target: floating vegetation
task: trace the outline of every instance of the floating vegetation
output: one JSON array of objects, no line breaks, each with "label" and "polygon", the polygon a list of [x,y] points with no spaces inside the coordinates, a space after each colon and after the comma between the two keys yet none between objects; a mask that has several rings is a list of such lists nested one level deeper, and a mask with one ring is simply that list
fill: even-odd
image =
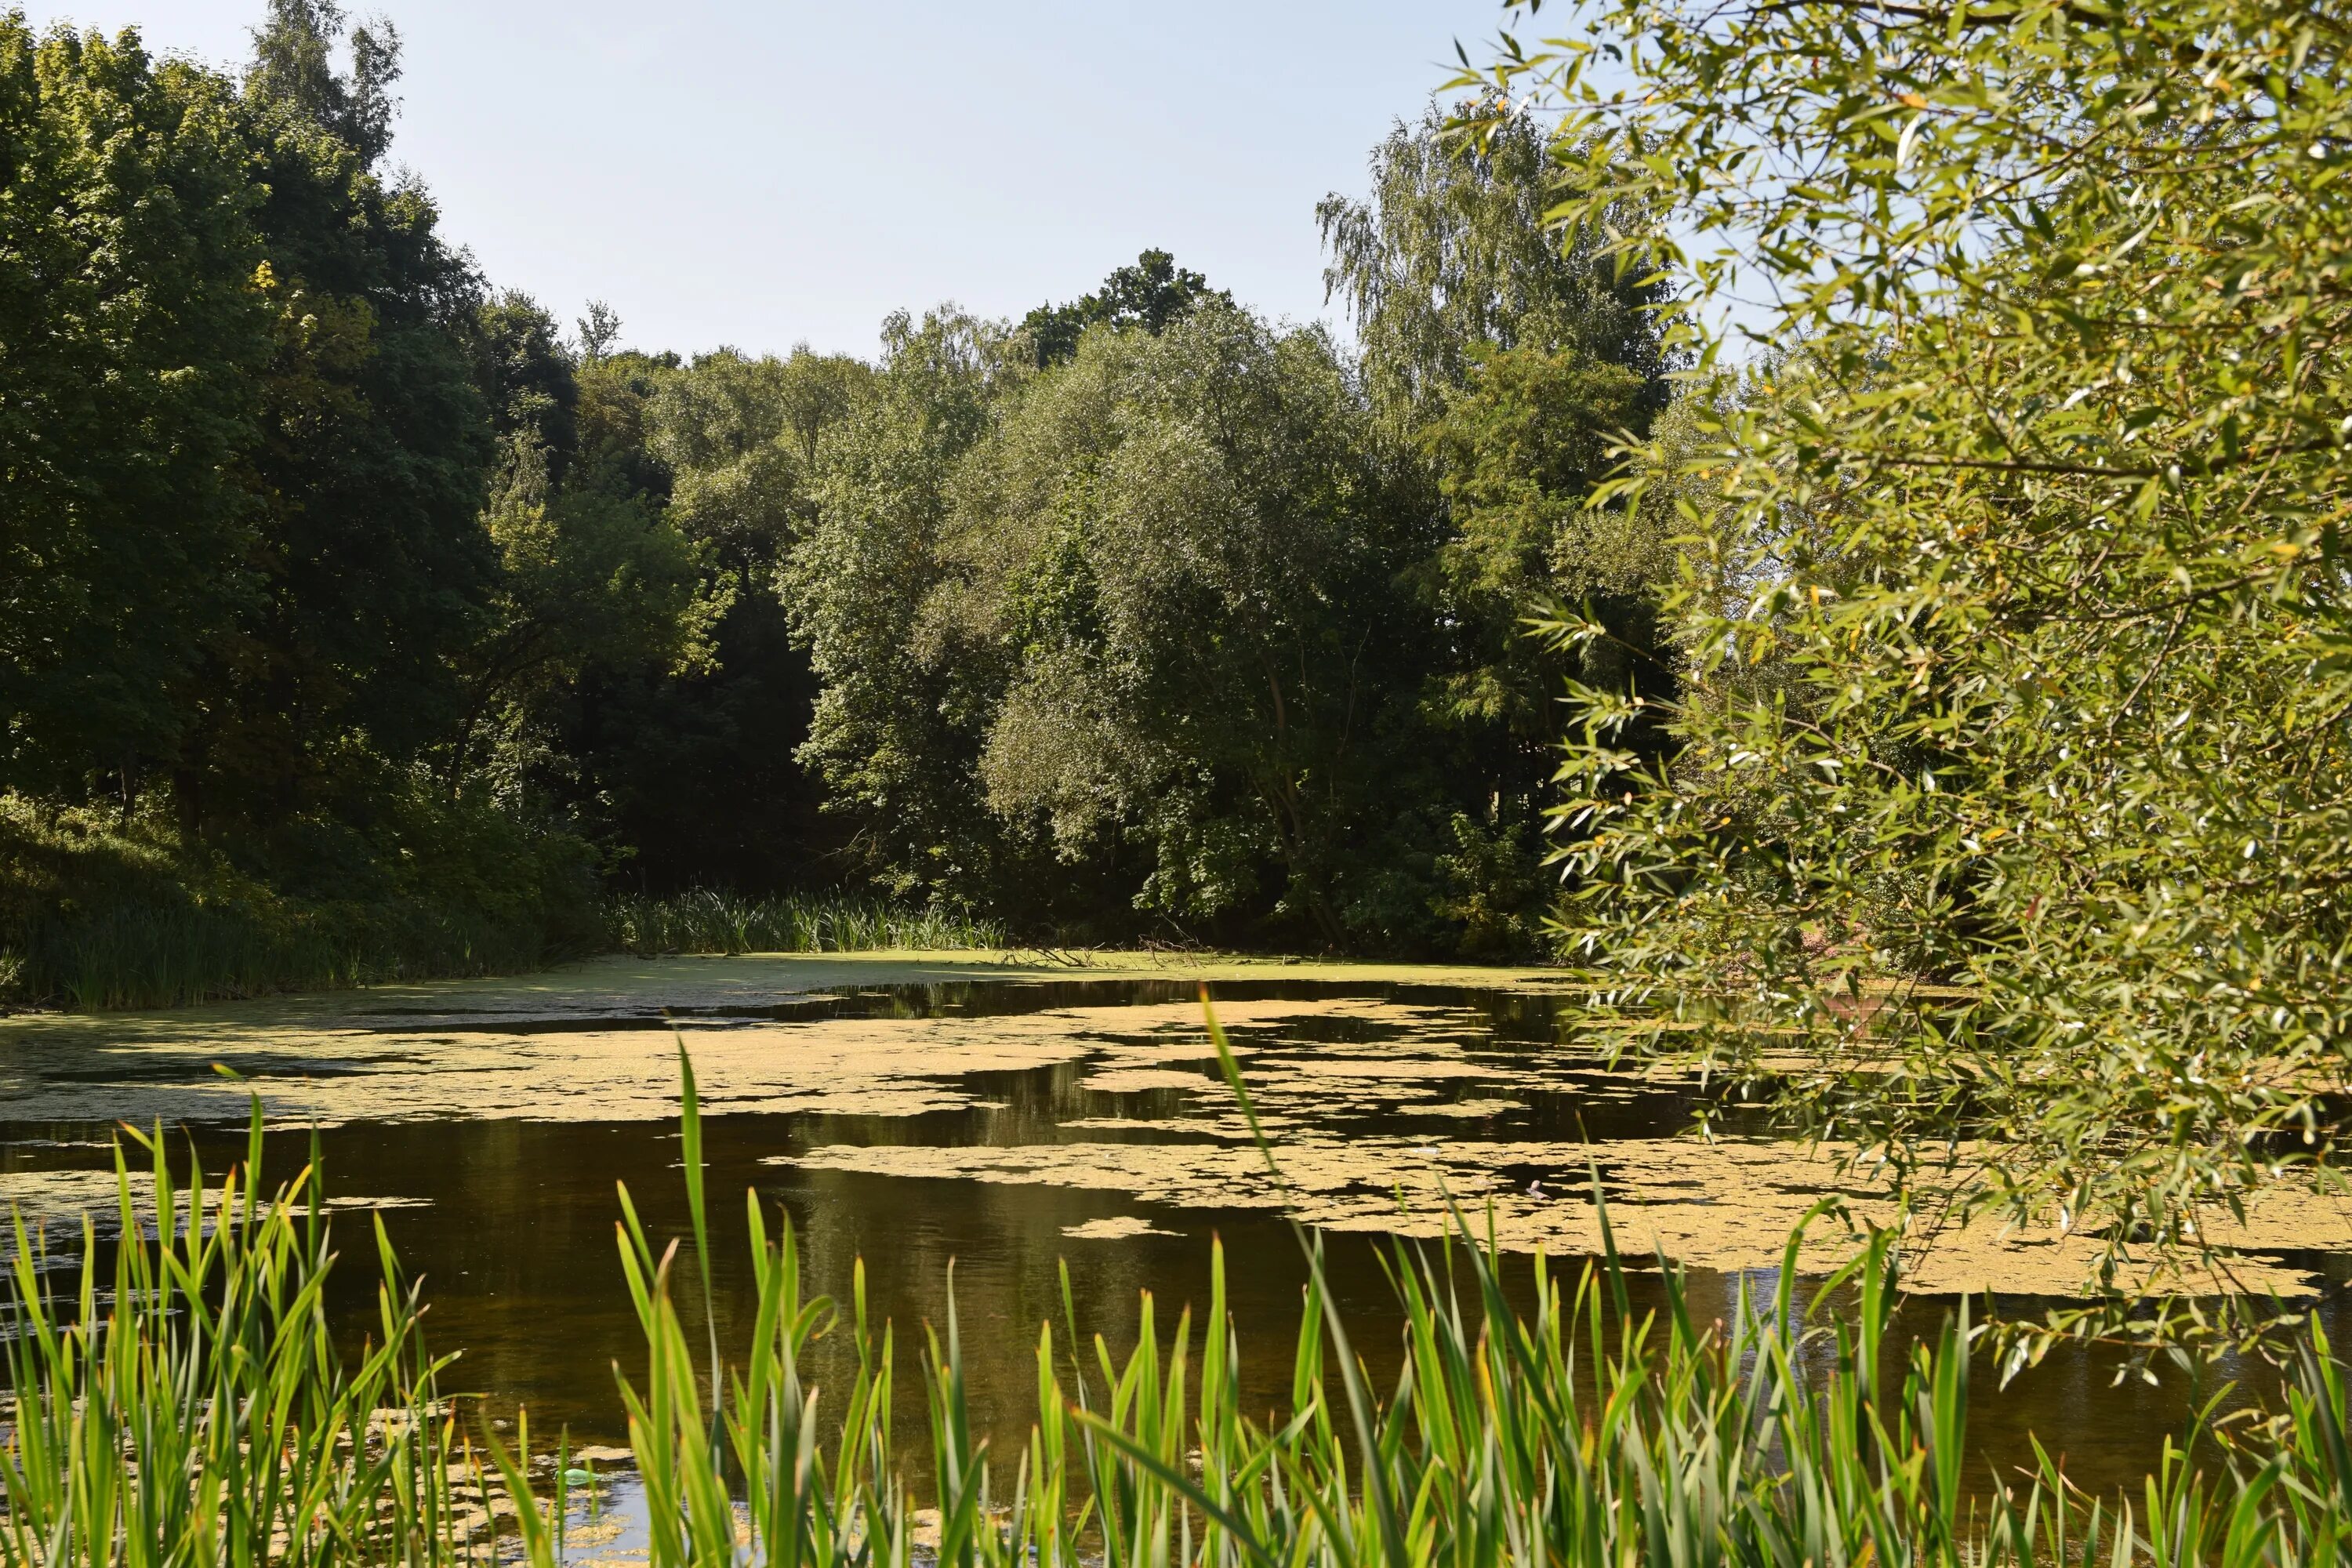
[{"label": "floating vegetation", "polygon": [[[1619,1139],[1604,1143],[1459,1140],[1283,1130],[1283,1184],[1267,1176],[1238,1117],[1182,1124],[1186,1141],[1042,1143],[1019,1146],[830,1145],[774,1160],[805,1169],[1117,1193],[1170,1208],[1284,1210],[1322,1228],[1441,1237],[1450,1226],[1449,1203],[1465,1205],[1484,1235],[1513,1251],[1594,1256],[1605,1242],[1589,1181],[1599,1171],[1620,1237],[1643,1253],[1659,1252],[1684,1264],[1728,1272],[1777,1268],[1788,1232],[1825,1199],[1840,1205],[1845,1223],[1821,1222],[1793,1257],[1812,1276],[1834,1273],[1870,1226],[1895,1227],[1906,1237],[1905,1286],[1916,1291],[2067,1297],[2084,1290],[2099,1263],[2098,1237],[2007,1227],[1990,1215],[1937,1229],[1907,1218],[1885,1188],[1840,1181],[1835,1150],[1775,1140]],[[2352,1248],[2352,1210],[2334,1197],[2279,1190],[2213,1241],[2240,1249],[2228,1276],[2149,1273],[2129,1281],[2151,1289],[2199,1294],[2233,1291],[2306,1293],[2319,1285],[2307,1269],[2247,1253]]]},{"label": "floating vegetation", "polygon": [[1146,1236],[1165,1236],[1178,1234],[1155,1226],[1146,1219],[1134,1215],[1118,1215],[1103,1217],[1063,1227],[1061,1234],[1071,1238],[1091,1240],[1119,1240]]},{"label": "floating vegetation", "polygon": [[[1841,1202],[1853,1226],[1906,1224],[1907,1282],[1914,1289],[2069,1296],[2094,1282],[2100,1237],[2003,1226],[1994,1215],[1938,1226],[1930,1191],[1906,1217],[1880,1183],[1840,1174],[1841,1150],[1757,1136],[1692,1137],[1695,1082],[1659,1069],[1613,1070],[1598,1052],[1564,1042],[1536,1049],[1496,1040],[1491,1015],[1460,991],[1381,995],[1292,982],[1296,995],[1253,995],[1220,1005],[1266,1121],[1283,1131],[1300,1213],[1332,1229],[1442,1235],[1447,1195],[1470,1205],[1507,1248],[1591,1255],[1601,1244],[1586,1184],[1596,1167],[1633,1244],[1693,1265],[1731,1271],[1772,1266],[1788,1228],[1825,1196]],[[680,1018],[702,1072],[705,1103],[731,1115],[820,1115],[900,1122],[940,1114],[988,1112],[986,1135],[944,1141],[876,1129],[774,1156],[805,1171],[1110,1193],[1174,1210],[1270,1210],[1280,1197],[1254,1163],[1190,1001],[1114,980],[1053,993],[1109,999],[1042,1006],[1029,979],[920,998],[856,984],[863,975],[940,973],[921,962],[810,958],[653,961],[652,994],[750,1010],[787,996],[803,1016]],[[593,980],[414,989],[372,1016],[341,998],[329,1015],[256,1008],[236,1022],[184,1016],[136,1027],[20,1028],[0,1089],[9,1120],[56,1126],[233,1120],[257,1093],[271,1114],[320,1124],[490,1119],[583,1123],[667,1121],[677,1107],[670,1030],[612,1016],[626,970]],[[2352,1208],[2337,1198],[2282,1187],[2239,1219],[2215,1215],[2206,1226],[2229,1272],[2125,1277],[2179,1294],[2308,1290],[2307,1263],[2264,1255],[2352,1249]],[[1844,1231],[1824,1223],[1799,1257],[1812,1274],[1832,1271],[1852,1244]],[[1029,1075],[1025,1110],[1004,1101],[1006,1075]],[[1577,1131],[1604,1110],[1616,1118],[1603,1137]],[[815,993],[778,990],[779,976],[797,973]],[[7,1180],[71,1184],[74,1173],[54,1173]]]},{"label": "floating vegetation", "polygon": [[[221,1027],[195,1019],[144,1030],[20,1029],[0,1086],[0,1112],[18,1122],[238,1119],[249,1093],[258,1093],[273,1114],[331,1122],[446,1118],[596,1121],[665,1120],[677,1111],[669,1031],[620,1020],[566,1022],[541,1015],[479,1013],[466,1016],[342,1016],[330,1022],[299,1015]],[[1209,1061],[1193,1002],[1081,1006],[974,1016],[679,1020],[703,1068],[709,1102],[731,1112],[805,1112],[906,1116],[974,1106],[989,1099],[971,1082],[978,1075],[1084,1064],[1107,1071],[1167,1071],[1161,1063]],[[1344,996],[1234,1003],[1226,1008],[1237,1026],[1278,1031],[1286,1021],[1337,1017],[1368,1026],[1463,1032],[1459,1012]],[[1206,1094],[1219,1089],[1203,1067],[1163,1080]],[[226,1060],[240,1074],[233,1083],[213,1070]]]}]

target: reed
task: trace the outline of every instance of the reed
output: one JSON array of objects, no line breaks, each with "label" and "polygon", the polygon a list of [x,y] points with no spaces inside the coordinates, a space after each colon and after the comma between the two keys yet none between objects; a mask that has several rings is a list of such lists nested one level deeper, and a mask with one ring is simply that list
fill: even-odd
[{"label": "reed", "polygon": [[[2197,1463],[2200,1433],[2183,1433],[2138,1497],[2085,1498],[2047,1457],[2014,1485],[1969,1484],[1967,1318],[1895,1354],[1895,1257],[1883,1234],[1849,1268],[1850,1302],[1832,1321],[1808,1324],[1794,1300],[1794,1242],[1777,1293],[1702,1327],[1670,1268],[1661,1310],[1635,1314],[1616,1249],[1565,1279],[1538,1259],[1531,1316],[1506,1302],[1498,1258],[1460,1232],[1444,1246],[1397,1245],[1389,1260],[1404,1318],[1402,1373],[1386,1391],[1372,1390],[1323,1282],[1318,1241],[1302,1231],[1312,1279],[1294,1344],[1289,1411],[1261,1421],[1244,1410],[1220,1250],[1203,1319],[1161,1325],[1147,1296],[1131,1353],[1040,1330],[1034,1425],[1021,1453],[992,1454],[973,1432],[954,1310],[917,1356],[933,1458],[928,1475],[908,1474],[892,1415],[896,1336],[867,1315],[861,1271],[845,1309],[807,1292],[788,1223],[771,1230],[755,1194],[746,1194],[757,1305],[749,1339],[727,1348],[679,1294],[711,1289],[698,1099],[681,1050],[689,1237],[657,1241],[622,1193],[619,1245],[646,1358],[619,1386],[643,1486],[652,1568],[910,1568],[919,1562],[966,1568],[1671,1568],[2098,1564],[2229,1568],[2339,1563],[2352,1542],[2352,1464],[2343,1380],[2315,1329],[2276,1419]],[[535,1466],[528,1429],[472,1447],[420,1334],[421,1307],[377,1227],[379,1333],[353,1354],[331,1343],[319,1303],[333,1261],[313,1168],[258,1202],[259,1111],[248,1160],[205,1200],[173,1179],[152,1142],[151,1218],[119,1160],[123,1244],[108,1271],[86,1227],[79,1296],[53,1303],[37,1237],[16,1226],[9,1426],[0,1447],[0,1563],[51,1565],[563,1563],[566,1466]],[[822,1395],[802,1376],[813,1342],[828,1332],[853,1336],[856,1373]]]},{"label": "reed", "polygon": [[332,1259],[315,1162],[267,1198],[259,1194],[262,1117],[256,1103],[247,1161],[209,1190],[200,1170],[178,1184],[157,1139],[140,1139],[152,1169],[142,1184],[117,1144],[118,1237],[109,1266],[93,1226],[84,1218],[77,1290],[59,1301],[43,1236],[16,1219],[6,1294],[10,1315],[6,1437],[0,1448],[0,1563],[28,1565],[488,1563],[497,1553],[500,1502],[436,1385],[446,1364],[425,1352],[416,1292],[405,1288],[379,1225],[379,1332],[352,1357],[330,1336],[322,1299]]},{"label": "reed", "polygon": [[[1898,1291],[1893,1237],[1879,1233],[1817,1301],[1853,1286],[1853,1310],[1811,1325],[1796,1306],[1794,1236],[1769,1301],[1742,1292],[1727,1322],[1698,1326],[1678,1272],[1664,1263],[1664,1309],[1636,1315],[1614,1240],[1569,1284],[1536,1259],[1536,1313],[1524,1319],[1505,1300],[1497,1258],[1460,1226],[1443,1247],[1396,1245],[1390,1269],[1405,1317],[1402,1373],[1384,1398],[1371,1390],[1325,1285],[1319,1240],[1301,1231],[1312,1280],[1293,1352],[1290,1414],[1261,1424],[1240,1408],[1240,1337],[1225,1309],[1223,1248],[1213,1253],[1209,1308],[1196,1341],[1188,1312],[1163,1340],[1147,1295],[1130,1354],[1040,1331],[1036,1419],[1024,1453],[992,1457],[972,1436],[954,1310],[920,1356],[934,1458],[925,1555],[966,1568],[1576,1568],[1876,1565],[2210,1564],[2216,1568],[2338,1563],[2352,1542],[2352,1461],[2344,1385],[2322,1332],[2311,1330],[2285,1410],[2210,1470],[2189,1461],[2205,1433],[2183,1433],[2137,1499],[2084,1497],[2046,1453],[2019,1485],[1967,1486],[1969,1331],[1965,1310],[1884,1374]],[[860,1368],[835,1424],[798,1376],[810,1341],[832,1321],[830,1304],[803,1299],[789,1227],[772,1243],[749,1202],[761,1307],[740,1360],[698,1382],[696,1346],[672,1302],[677,1245],[657,1256],[630,1211],[622,1250],[648,1346],[646,1381],[626,1388],[633,1447],[646,1472],[652,1563],[882,1564],[915,1562],[914,1485],[892,1466],[890,1331],[866,1322],[861,1279],[850,1321]],[[682,1050],[693,1245],[707,1257],[695,1096]],[[1213,1016],[1209,1029],[1255,1132],[1256,1117]]]},{"label": "reed", "polygon": [[963,913],[932,909],[911,909],[881,900],[838,893],[801,894],[756,899],[708,889],[669,898],[630,896],[612,900],[606,908],[610,942],[614,950],[640,954],[848,952],[894,950],[966,950],[1006,947],[1010,940],[1001,923]]}]

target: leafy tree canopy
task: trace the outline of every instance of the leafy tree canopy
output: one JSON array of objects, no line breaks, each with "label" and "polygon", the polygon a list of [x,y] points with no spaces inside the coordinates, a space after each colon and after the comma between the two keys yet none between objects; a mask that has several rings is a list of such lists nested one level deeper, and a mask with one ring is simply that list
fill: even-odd
[{"label": "leafy tree canopy", "polygon": [[698,356],[688,368],[663,379],[648,407],[648,448],[666,463],[674,478],[673,504],[680,525],[696,537],[712,541],[735,569],[764,571],[776,563],[808,520],[821,439],[827,429],[848,414],[872,377],[867,366],[845,355],[817,355],[803,343],[788,358],[747,356],[729,348]]},{"label": "leafy tree canopy", "polygon": [[1033,347],[1038,369],[1066,362],[1075,355],[1080,338],[1090,326],[1136,327],[1155,336],[1201,301],[1214,300],[1230,307],[1234,303],[1228,292],[1210,289],[1203,275],[1177,266],[1169,252],[1147,248],[1133,265],[1113,269],[1100,289],[1062,305],[1042,305],[1030,311],[1021,324]]},{"label": "leafy tree canopy", "polygon": [[[1372,194],[1367,200],[1331,194],[1316,208],[1328,252],[1327,293],[1342,299],[1357,319],[1370,395],[1387,419],[1408,430],[1432,418],[1448,390],[1463,384],[1480,349],[1580,352],[1593,360],[1626,367],[1645,379],[1652,405],[1663,405],[1668,363],[1655,310],[1670,298],[1668,282],[1638,258],[1610,255],[1598,227],[1560,233],[1546,216],[1555,198],[1551,183],[1562,151],[1530,114],[1505,114],[1465,130],[1432,107],[1417,125],[1397,124],[1371,158]],[[1620,225],[1639,215],[1611,208],[1606,221]]]},{"label": "leafy tree canopy", "polygon": [[249,599],[246,573],[258,519],[236,470],[256,437],[257,376],[271,355],[274,277],[255,223],[261,196],[246,174],[247,145],[223,83],[189,66],[152,61],[131,32],[112,40],[60,29],[39,37],[18,16],[0,16],[0,346],[7,377],[0,419],[0,787],[73,792],[95,771],[112,772],[126,796],[142,767],[167,759],[186,741],[192,693],[208,660],[221,657]]},{"label": "leafy tree canopy", "polygon": [[1125,832],[1151,854],[1138,903],[1201,920],[1249,901],[1270,871],[1276,907],[1329,945],[1351,939],[1339,906],[1360,837],[1382,820],[1376,800],[1404,759],[1388,751],[1410,728],[1410,679],[1400,713],[1398,672],[1412,668],[1423,640],[1396,575],[1425,543],[1391,484],[1347,371],[1329,342],[1315,331],[1277,332],[1224,305],[1199,305],[1160,334],[1091,334],[1069,367],[1036,387],[964,466],[945,554],[960,568],[925,606],[932,660],[995,662],[1007,670],[1006,691],[987,726],[979,768],[992,809],[1011,822],[1039,821],[1073,859],[1101,834]]},{"label": "leafy tree canopy", "polygon": [[[255,100],[284,108],[354,150],[364,165],[373,167],[388,148],[398,105],[391,90],[401,76],[400,38],[391,21],[382,17],[354,27],[335,0],[266,0],[266,20],[253,30],[254,56],[247,79],[247,91]],[[348,33],[351,60],[348,71],[338,71],[333,56]]]}]

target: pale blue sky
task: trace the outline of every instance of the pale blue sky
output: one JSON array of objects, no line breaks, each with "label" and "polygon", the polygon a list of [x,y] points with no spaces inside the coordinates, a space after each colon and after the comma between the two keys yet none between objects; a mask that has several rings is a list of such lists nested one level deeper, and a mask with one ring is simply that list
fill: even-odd
[{"label": "pale blue sky", "polygon": [[[1444,77],[1458,37],[1477,58],[1506,15],[1493,0],[1210,0],[1163,7],[1037,0],[986,5],[914,3],[887,8],[748,0],[346,0],[347,10],[388,13],[406,40],[404,117],[393,158],[417,169],[441,203],[446,228],[499,285],[526,289],[568,322],[592,297],[614,305],[631,346],[782,351],[797,341],[868,354],[885,312],[950,299],[992,316],[1077,295],[1146,246],[1160,246],[1266,314],[1308,321],[1327,312],[1313,205],[1328,189],[1361,190],[1367,153],[1394,118],[1413,115]],[[140,25],[152,48],[241,63],[260,0],[26,0],[35,24]]]}]

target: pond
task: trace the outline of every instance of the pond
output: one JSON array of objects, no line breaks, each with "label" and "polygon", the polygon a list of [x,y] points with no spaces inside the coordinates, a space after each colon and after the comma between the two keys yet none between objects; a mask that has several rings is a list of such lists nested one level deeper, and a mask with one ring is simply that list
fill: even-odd
[{"label": "pond", "polygon": [[[1143,1290],[1164,1313],[1205,1302],[1212,1245],[1223,1243],[1249,1406],[1268,1412],[1286,1402],[1304,1268],[1283,1205],[1213,1059],[1198,998],[1206,983],[1277,1148],[1294,1213],[1327,1228],[1340,1302],[1376,1377],[1393,1370],[1396,1311],[1381,1265],[1388,1236],[1438,1237],[1451,1198],[1512,1254],[1588,1257],[1599,1244],[1590,1183],[1599,1173],[1622,1247],[1646,1258],[1660,1247],[1688,1268],[1696,1310],[1727,1316],[1741,1285],[1769,1294],[1789,1229],[1830,1185],[1824,1160],[1775,1138],[1761,1112],[1717,1096],[1714,1142],[1688,1134],[1705,1089],[1685,1074],[1611,1070],[1582,994],[1544,971],[1115,959],[1024,963],[904,954],[605,961],[527,980],[411,986],[153,1016],[0,1019],[0,1196],[47,1217],[112,1199],[110,1131],[121,1121],[177,1127],[215,1176],[241,1153],[248,1096],[259,1095],[274,1126],[267,1155],[280,1180],[300,1166],[315,1128],[344,1227],[341,1311],[357,1337],[373,1313],[362,1211],[374,1211],[431,1302],[430,1331],[493,1419],[527,1404],[534,1430],[606,1446],[625,1442],[613,1369],[637,1371],[638,1342],[615,1251],[616,1183],[625,1184],[656,1235],[688,1228],[678,1163],[676,1037],[692,1052],[704,1096],[721,1344],[750,1329],[743,1190],[791,1216],[814,1288],[846,1300],[861,1257],[872,1313],[898,1326],[902,1436],[924,1433],[913,1355],[922,1323],[943,1323],[951,1279],[977,1420],[1007,1454],[1026,1436],[1040,1324],[1062,1325],[1065,1265],[1078,1328],[1125,1348]],[[2239,1369],[2123,1378],[2116,1351],[2064,1351],[2000,1392],[1979,1376],[1972,1426],[1989,1468],[2027,1462],[2031,1430],[2095,1490],[2132,1483],[2197,1405]],[[2003,1310],[2035,1311],[2082,1277],[2081,1242],[1984,1232],[1942,1238],[1917,1261],[1906,1322],[1932,1329],[1961,1292],[2000,1288]],[[2249,1230],[2249,1279],[2318,1298],[2336,1334],[2352,1227],[2339,1205],[2306,1202]],[[1837,1226],[1817,1221],[1804,1267],[1826,1269],[1846,1250]],[[1866,1183],[1847,1192],[1858,1215],[1889,1213]],[[1513,1289],[1529,1288],[1525,1257],[1506,1259]]]}]

